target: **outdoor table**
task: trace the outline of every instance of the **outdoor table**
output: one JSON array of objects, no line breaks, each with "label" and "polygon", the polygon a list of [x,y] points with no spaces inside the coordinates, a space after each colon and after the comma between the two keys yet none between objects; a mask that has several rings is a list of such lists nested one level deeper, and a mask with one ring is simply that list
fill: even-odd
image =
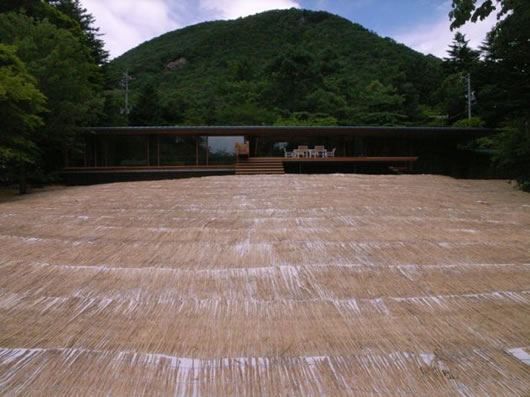
[{"label": "outdoor table", "polygon": [[309,157],[327,157],[327,150],[325,149],[309,149]]},{"label": "outdoor table", "polygon": [[296,158],[297,157],[306,157],[306,150],[302,149],[294,149],[293,152]]}]

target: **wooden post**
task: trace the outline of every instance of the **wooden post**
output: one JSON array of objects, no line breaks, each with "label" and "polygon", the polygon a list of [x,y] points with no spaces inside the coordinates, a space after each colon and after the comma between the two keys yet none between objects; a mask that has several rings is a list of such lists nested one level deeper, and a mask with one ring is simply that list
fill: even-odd
[{"label": "wooden post", "polygon": [[108,167],[108,154],[109,148],[108,141],[105,140],[103,143],[104,155],[104,166]]},{"label": "wooden post", "polygon": [[157,135],[157,165],[160,166],[160,135]]}]

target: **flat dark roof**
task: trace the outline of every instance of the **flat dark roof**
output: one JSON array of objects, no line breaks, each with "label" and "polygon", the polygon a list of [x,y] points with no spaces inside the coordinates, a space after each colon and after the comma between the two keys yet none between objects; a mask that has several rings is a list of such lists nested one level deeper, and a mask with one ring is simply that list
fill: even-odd
[{"label": "flat dark roof", "polygon": [[482,128],[425,127],[382,127],[360,126],[127,126],[125,127],[87,127],[82,129],[85,133],[99,135],[126,135],[149,134],[170,134],[193,135],[224,136],[242,135],[253,136],[273,136],[296,135],[304,136],[324,134],[328,135],[379,136],[443,135],[475,137],[485,136],[494,133],[494,130]]}]

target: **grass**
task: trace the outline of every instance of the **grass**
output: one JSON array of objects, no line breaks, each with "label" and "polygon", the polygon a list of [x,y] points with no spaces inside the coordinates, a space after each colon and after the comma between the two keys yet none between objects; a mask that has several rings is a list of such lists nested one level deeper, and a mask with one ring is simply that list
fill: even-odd
[{"label": "grass", "polygon": [[465,181],[433,176],[285,175],[252,177],[236,176],[115,184],[52,190],[0,205],[0,394],[53,395],[249,395],[369,395],[524,395],[530,389],[529,366],[524,360],[530,351],[529,283],[530,199],[503,181]]}]

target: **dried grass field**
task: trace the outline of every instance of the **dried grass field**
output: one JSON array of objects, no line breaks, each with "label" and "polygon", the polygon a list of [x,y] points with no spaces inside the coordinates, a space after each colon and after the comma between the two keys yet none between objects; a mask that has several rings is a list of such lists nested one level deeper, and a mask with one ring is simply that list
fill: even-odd
[{"label": "dried grass field", "polygon": [[467,181],[435,176],[287,175],[279,176],[234,176],[76,187],[37,193],[17,200],[0,203],[0,395],[42,396],[131,396],[136,395],[229,396],[530,396],[530,196],[501,181]]}]

